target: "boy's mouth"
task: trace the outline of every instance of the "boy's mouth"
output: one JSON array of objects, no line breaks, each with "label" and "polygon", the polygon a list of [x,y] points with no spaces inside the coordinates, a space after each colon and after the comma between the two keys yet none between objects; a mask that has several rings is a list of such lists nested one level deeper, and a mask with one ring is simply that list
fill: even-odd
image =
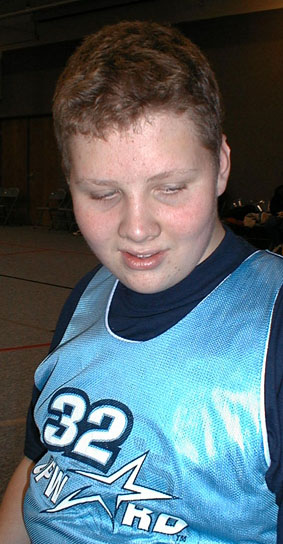
[{"label": "boy's mouth", "polygon": [[133,253],[126,251],[121,251],[124,263],[127,267],[133,270],[149,270],[153,269],[159,265],[163,260],[166,251],[160,251],[152,253]]}]

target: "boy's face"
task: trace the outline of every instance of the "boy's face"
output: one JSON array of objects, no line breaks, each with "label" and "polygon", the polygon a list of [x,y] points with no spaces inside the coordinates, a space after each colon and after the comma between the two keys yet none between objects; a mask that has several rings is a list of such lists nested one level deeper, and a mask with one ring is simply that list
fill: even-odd
[{"label": "boy's face", "polygon": [[193,126],[186,115],[177,116],[172,113],[155,113],[147,120],[141,119],[137,127],[132,127],[126,131],[111,132],[106,140],[79,135],[73,136],[70,145],[71,168],[70,175],[70,185],[78,226],[89,245],[98,258],[123,284],[140,293],[155,293],[171,287],[186,277],[198,264],[209,256],[222,240],[224,232],[217,216],[217,198],[225,189],[229,171],[229,149],[224,140],[220,155],[220,166],[218,174],[210,154],[194,135]]}]

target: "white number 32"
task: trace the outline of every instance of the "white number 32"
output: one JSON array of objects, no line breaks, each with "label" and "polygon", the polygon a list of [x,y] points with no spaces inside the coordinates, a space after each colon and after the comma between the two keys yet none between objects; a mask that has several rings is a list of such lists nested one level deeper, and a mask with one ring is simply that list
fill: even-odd
[{"label": "white number 32", "polygon": [[133,415],[127,406],[117,401],[109,399],[103,399],[90,405],[88,397],[82,390],[71,388],[65,388],[55,393],[50,402],[48,408],[50,416],[46,421],[43,430],[43,440],[49,450],[64,451],[64,455],[75,458],[96,467],[106,473],[114,462],[119,452],[120,446],[127,438],[132,430],[133,422]]}]

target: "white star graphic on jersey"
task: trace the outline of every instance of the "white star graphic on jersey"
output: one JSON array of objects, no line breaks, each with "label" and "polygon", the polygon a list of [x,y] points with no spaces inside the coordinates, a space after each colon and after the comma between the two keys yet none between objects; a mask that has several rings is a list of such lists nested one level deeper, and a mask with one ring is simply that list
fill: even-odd
[{"label": "white star graphic on jersey", "polygon": [[[144,487],[136,484],[135,481],[147,456],[147,452],[109,476],[105,476],[85,471],[74,470],[74,472],[91,479],[105,484],[110,485],[118,480],[129,471],[130,473],[128,478],[122,487],[123,489],[132,492],[125,494],[117,494],[115,510],[116,512],[122,502],[146,500],[162,500],[176,498],[172,496],[146,487]],[[95,502],[99,502],[113,521],[114,517],[106,504],[100,494],[91,496],[77,497],[79,493],[90,487],[88,486],[72,492],[53,508],[46,511],[49,512],[57,512],[74,506],[80,504]]]}]

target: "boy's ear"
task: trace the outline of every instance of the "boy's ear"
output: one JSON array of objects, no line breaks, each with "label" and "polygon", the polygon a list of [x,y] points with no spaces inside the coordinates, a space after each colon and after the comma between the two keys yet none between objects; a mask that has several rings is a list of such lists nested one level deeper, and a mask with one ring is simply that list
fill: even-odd
[{"label": "boy's ear", "polygon": [[217,196],[223,194],[226,188],[230,172],[230,149],[227,143],[226,135],[222,135],[222,142],[219,157],[219,168],[217,182]]}]

